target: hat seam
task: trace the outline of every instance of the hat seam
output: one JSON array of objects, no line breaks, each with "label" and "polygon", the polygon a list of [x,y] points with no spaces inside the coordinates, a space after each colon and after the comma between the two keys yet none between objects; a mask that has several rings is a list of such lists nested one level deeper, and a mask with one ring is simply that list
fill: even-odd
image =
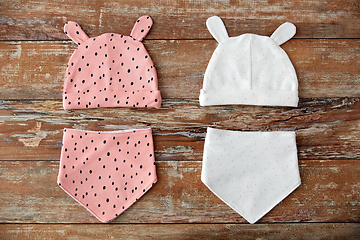
[{"label": "hat seam", "polygon": [[250,88],[253,89],[253,82],[252,84],[253,80],[253,58],[252,45],[253,35],[250,35],[250,45],[249,43],[250,49]]}]

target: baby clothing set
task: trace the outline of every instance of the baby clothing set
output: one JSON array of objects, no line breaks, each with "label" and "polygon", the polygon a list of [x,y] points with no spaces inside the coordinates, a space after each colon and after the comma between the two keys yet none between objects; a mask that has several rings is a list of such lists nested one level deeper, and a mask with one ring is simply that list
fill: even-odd
[{"label": "baby clothing set", "polygon": [[[64,129],[58,179],[59,186],[94,215],[102,222],[107,222],[115,218],[128,208],[152,187],[157,182],[153,142],[151,129],[140,129],[106,132],[100,132]],[[256,222],[299,186],[301,182],[298,165],[295,132],[286,131],[276,132],[249,132],[222,130],[208,127],[205,139],[201,180],[220,199],[251,223]],[[76,22],[68,22],[64,28],[65,32],[78,46],[71,57],[66,72],[63,97],[63,105],[65,110],[104,107],[161,107],[161,97],[158,88],[155,66],[141,41],[148,33],[153,23],[149,16],[142,16],[136,21],[130,36],[106,33],[94,38],[89,38]],[[269,37],[252,34],[244,34],[237,37],[229,37],[222,20],[215,16],[208,19],[206,24],[210,32],[219,44],[212,55],[204,76],[204,80],[199,99],[201,106],[237,104],[281,106],[298,106],[298,83],[296,73],[290,60],[280,45],[294,36],[296,29],[292,23],[284,23]]]},{"label": "baby clothing set", "polygon": [[[58,185],[102,222],[107,222],[115,218],[128,208],[152,187],[157,181],[152,132],[150,128],[107,132],[82,131],[71,129],[64,129],[58,179]],[[157,82],[157,75],[154,64],[141,41],[148,34],[153,22],[149,16],[142,16],[136,21],[130,36],[126,36],[112,33],[106,33],[94,38],[89,38],[76,22],[69,22],[65,24],[64,31],[78,46],[71,57],[66,70],[63,97],[63,106],[65,110],[74,109],[109,107],[150,107],[159,108],[161,104],[161,98]]]},{"label": "baby clothing set", "polygon": [[[268,212],[299,186],[301,182],[299,173],[295,135],[295,132],[286,131],[276,132],[246,132],[222,130],[208,128],[204,146],[203,163],[201,180],[212,192],[249,222],[253,224]],[[251,34],[244,34],[237,37],[229,37],[221,19],[215,16],[207,19],[207,26],[210,32],[219,43],[210,60],[204,76],[203,88],[199,96],[200,106],[234,104],[284,106],[291,106],[296,107],[298,103],[298,80],[293,66],[285,51],[279,46],[295,35],[296,29],[292,23],[283,23],[270,37]]]}]

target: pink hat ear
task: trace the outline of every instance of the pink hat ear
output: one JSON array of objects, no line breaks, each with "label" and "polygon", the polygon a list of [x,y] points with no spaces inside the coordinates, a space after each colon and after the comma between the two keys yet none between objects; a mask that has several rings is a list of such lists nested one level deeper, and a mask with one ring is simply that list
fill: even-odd
[{"label": "pink hat ear", "polygon": [[140,17],[136,22],[131,32],[130,38],[131,37],[138,40],[138,41],[142,41],[144,37],[148,34],[153,23],[152,18],[151,20],[150,16],[145,15],[145,16]]},{"label": "pink hat ear", "polygon": [[66,35],[72,39],[75,43],[79,45],[88,39],[90,39],[89,38],[86,33],[82,30],[78,23],[72,21],[68,21],[64,26],[64,31]]}]

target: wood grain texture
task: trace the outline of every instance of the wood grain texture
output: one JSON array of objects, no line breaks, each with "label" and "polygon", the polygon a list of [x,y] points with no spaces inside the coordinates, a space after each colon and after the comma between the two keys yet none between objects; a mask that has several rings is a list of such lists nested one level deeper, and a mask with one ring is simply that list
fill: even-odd
[{"label": "wood grain texture", "polygon": [[[131,0],[109,0],[103,1],[73,0],[0,0],[0,239],[215,239],[360,239],[360,185],[359,180],[360,160],[360,2],[356,0],[283,0],[275,1],[195,0]],[[56,185],[63,127],[100,131],[151,127],[153,131],[157,166],[158,182],[147,194],[110,224],[102,224]],[[204,140],[208,126],[224,129],[247,131],[296,131],[296,136],[302,185],[256,224],[251,225],[208,190],[200,180],[201,164]],[[63,111],[61,99],[65,69],[68,61],[76,46],[63,32],[65,21],[77,21],[91,38],[107,32],[129,35],[136,19],[146,13],[153,18],[154,24],[144,43],[157,69],[160,90],[164,101],[161,109],[110,108]],[[205,26],[206,18],[218,14],[223,20],[230,36],[251,33],[270,36],[276,28],[286,21],[293,22],[297,27],[297,32],[292,40],[282,45],[295,67],[299,81],[300,107],[219,106],[201,107],[197,101],[208,62],[217,44]]]},{"label": "wood grain texture", "polygon": [[355,98],[335,99],[302,99],[299,108],[264,107],[254,106],[234,106],[200,107],[198,101],[182,100],[166,100],[160,109],[110,108],[63,111],[61,101],[2,101],[0,112],[0,148],[2,160],[59,160],[63,127],[97,131],[103,131],[151,127],[153,130],[156,158],[160,160],[201,160],[206,129],[209,126],[225,129],[245,131],[296,131],[298,153],[299,159],[327,160],[332,159],[360,159],[360,128],[360,99]]},{"label": "wood grain texture", "polygon": [[[68,61],[76,46],[71,41],[23,42],[12,42],[0,42],[0,99],[61,99],[63,88],[65,71]],[[360,85],[360,39],[331,40],[295,39],[286,43],[282,46],[289,56],[297,72],[299,83],[299,98],[330,97],[360,97],[360,91],[355,86]],[[145,41],[145,45],[156,66],[159,80],[159,88],[164,99],[190,98],[197,99],[203,84],[203,76],[210,58],[217,45],[216,40],[192,40],[186,41],[178,40],[174,41],[154,40]]]},{"label": "wood grain texture", "polygon": [[79,225],[63,224],[40,225],[38,224],[4,224],[0,225],[0,239],[5,239],[9,240],[16,239],[70,239],[94,239],[98,240],[105,239],[127,239],[131,240],[140,239],[151,239],[164,240],[168,239],[175,240],[193,240],[197,239],[216,240],[228,240],[235,239],[250,240],[257,239],[280,240],[313,239],[311,240],[354,240],[359,239],[360,228],[360,224],[328,223],[320,224],[314,223],[288,224],[281,223],[277,224],[256,224],[252,225],[248,224],[164,224],[160,225],[150,224],[122,225],[116,224],[83,224]]},{"label": "wood grain texture", "polygon": [[358,0],[350,0],[344,1],[340,0],[312,1],[298,0],[282,1],[235,1],[231,0],[223,1],[216,0],[212,1],[192,1],[188,0],[166,1],[128,1],[124,0],[118,1],[114,0],[106,1],[76,1],[66,0],[62,1],[50,0],[34,1],[22,0],[18,1],[0,1],[0,40],[44,40],[67,39],[63,33],[62,28],[66,21],[72,20],[81,24],[89,36],[95,36],[105,32],[114,32],[124,34],[129,34],[136,19],[142,15],[148,14],[154,19],[155,25],[147,38],[152,39],[195,39],[211,37],[205,26],[206,19],[214,15],[222,17],[231,36],[249,32],[265,35],[269,35],[282,23],[288,21],[295,23],[298,28],[296,37],[303,38],[360,38],[360,8]]},{"label": "wood grain texture", "polygon": [[[246,221],[207,189],[200,180],[201,168],[201,161],[157,161],[157,167],[158,183],[135,204],[112,222],[118,223],[245,223]],[[260,220],[259,222],[360,222],[360,185],[358,181],[358,173],[360,169],[360,161],[356,160],[330,161],[315,161],[310,160],[299,162],[302,185]],[[56,183],[59,161],[1,161],[0,166],[0,210],[0,222],[5,223],[99,223],[96,218],[64,192]]]}]

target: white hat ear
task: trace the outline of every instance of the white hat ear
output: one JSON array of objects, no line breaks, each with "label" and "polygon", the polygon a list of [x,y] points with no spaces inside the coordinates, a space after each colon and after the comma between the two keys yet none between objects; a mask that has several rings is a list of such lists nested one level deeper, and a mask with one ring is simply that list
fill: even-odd
[{"label": "white hat ear", "polygon": [[215,16],[208,18],[206,22],[206,25],[209,31],[216,40],[220,43],[224,41],[229,38],[227,31],[223,22],[218,16]]},{"label": "white hat ear", "polygon": [[270,38],[274,40],[278,45],[281,45],[290,39],[295,35],[296,31],[296,26],[288,21],[277,28],[271,36]]},{"label": "white hat ear", "polygon": [[79,45],[88,39],[90,39],[89,38],[86,33],[82,30],[78,23],[72,21],[68,21],[64,26],[64,31],[66,35],[72,39],[75,43]]}]

